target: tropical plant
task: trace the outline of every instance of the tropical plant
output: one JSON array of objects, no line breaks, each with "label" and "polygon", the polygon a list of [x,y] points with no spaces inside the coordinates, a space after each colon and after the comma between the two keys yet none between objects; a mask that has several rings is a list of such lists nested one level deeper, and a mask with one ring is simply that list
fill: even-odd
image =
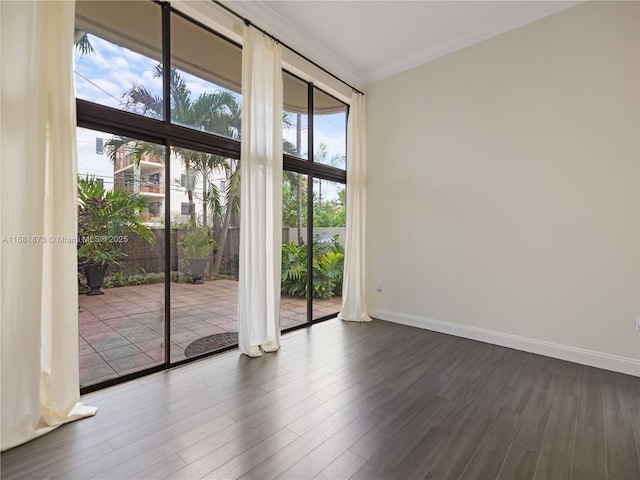
[{"label": "tropical plant", "polygon": [[314,151],[314,162],[332,166],[337,167],[344,165],[345,159],[345,155],[341,154],[334,154],[329,157],[328,147],[326,143],[320,142],[318,147]]},{"label": "tropical plant", "polygon": [[211,254],[215,247],[216,243],[209,235],[208,229],[204,227],[197,227],[193,225],[177,244],[183,247],[184,258],[183,265],[191,274],[193,284],[200,284],[204,283],[205,270]]},{"label": "tropical plant", "polygon": [[[342,291],[344,256],[344,248],[338,241],[337,235],[332,238],[328,242],[318,235],[314,237],[312,266],[313,272],[312,286],[314,298],[326,299],[336,295],[340,295]],[[295,242],[290,242],[282,246],[282,292],[286,295],[301,297],[307,297],[308,291],[307,244],[296,245]]]},{"label": "tropical plant", "polygon": [[288,171],[284,171],[283,177],[282,222],[283,227],[295,227],[297,242],[299,244],[303,243],[302,229],[306,222],[307,215],[306,210],[303,206],[306,206],[307,192],[307,176],[299,173]]},{"label": "tropical plant", "polygon": [[115,272],[110,276],[105,278],[103,286],[105,288],[109,288],[125,286],[130,286],[163,283],[164,279],[164,273],[145,272],[143,268],[140,273],[128,275],[125,275],[120,272]]},{"label": "tropical plant", "polygon": [[[302,227],[307,224],[307,211],[305,207],[307,200],[307,188],[308,176],[285,170],[283,177],[283,226],[296,227],[297,244],[302,244],[304,240],[302,236]],[[338,190],[338,199],[330,201],[323,200],[320,195],[313,193],[313,225],[317,227],[342,227],[346,225],[345,188]],[[330,155],[327,146],[323,141],[314,152],[314,162],[336,166],[344,165],[345,156],[341,154]],[[295,146],[285,141],[285,151],[290,154],[298,155],[300,151],[300,145]]]},{"label": "tropical plant", "polygon": [[[288,219],[284,216],[285,209],[291,204],[295,210],[295,225],[299,244],[303,243],[302,232],[303,206],[306,201],[302,199],[306,192],[303,187],[302,175],[285,170],[283,180],[283,188],[288,184],[295,188],[295,193],[291,194],[287,199],[286,191],[282,191],[285,195],[283,198],[283,225],[291,225],[292,221]],[[302,140],[302,113],[296,113],[296,119],[295,123],[296,133],[295,144],[285,139],[283,141],[283,152],[290,155],[301,156]],[[291,114],[285,111],[283,123],[284,127],[292,127]]]},{"label": "tropical plant", "polygon": [[208,229],[203,227],[195,227],[188,230],[188,232],[181,237],[181,241],[177,244],[183,247],[183,249],[185,260],[194,259],[204,259],[209,257],[215,248],[216,244],[215,240],[209,236]]},{"label": "tropical plant", "polygon": [[[196,196],[196,184],[202,184],[201,202],[203,207],[202,224],[207,227],[210,216],[213,224],[219,231],[219,249],[214,261],[214,274],[218,273],[223,260],[222,256],[229,228],[233,227],[233,219],[239,216],[239,195],[240,187],[238,161],[213,154],[174,146],[172,151],[180,160],[184,167],[186,182],[185,186],[189,205],[190,224],[195,224],[197,220],[195,206]],[[203,93],[194,99],[183,77],[176,69],[170,69],[171,117],[175,123],[200,130],[223,135],[237,140],[240,135],[241,107],[235,96],[228,91],[218,91]],[[149,91],[144,85],[134,85],[122,97],[123,108],[160,120],[163,114],[162,96]],[[123,137],[114,137],[107,145],[110,160],[115,163],[116,151],[125,145],[130,149],[130,157],[137,166],[145,153],[162,154],[160,146]],[[209,181],[209,175],[216,170],[225,174],[225,192],[221,191]],[[153,77],[161,78],[164,70],[160,64],[154,68]],[[223,205],[222,196],[227,200]]]},{"label": "tropical plant", "polygon": [[80,263],[84,265],[104,265],[117,264],[119,259],[125,256],[121,246],[127,242],[131,234],[140,236],[151,248],[155,243],[155,236],[148,226],[142,223],[139,211],[148,207],[146,199],[138,194],[116,189],[109,190],[105,189],[103,182],[96,180],[94,176],[78,177],[78,258]]},{"label": "tropical plant", "polygon": [[282,283],[281,288],[283,294],[292,296],[305,297],[308,289],[307,282],[307,244],[297,245],[295,242],[291,241],[282,246],[282,262],[281,279]]},{"label": "tropical plant", "polygon": [[95,51],[91,43],[87,33],[76,29],[74,33],[74,38],[75,48],[77,49],[81,56],[87,55],[91,55],[95,53]]}]

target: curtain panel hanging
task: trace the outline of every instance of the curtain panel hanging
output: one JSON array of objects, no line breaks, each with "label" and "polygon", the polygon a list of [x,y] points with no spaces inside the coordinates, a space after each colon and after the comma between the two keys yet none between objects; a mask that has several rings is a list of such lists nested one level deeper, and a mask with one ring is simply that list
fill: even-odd
[{"label": "curtain panel hanging", "polygon": [[5,450],[41,435],[66,422],[94,414],[97,409],[79,404],[77,266],[76,245],[58,239],[76,237],[76,188],[75,103],[73,83],[73,67],[74,1],[0,2],[2,71],[1,110],[2,140],[0,169],[2,232],[0,271],[2,407],[1,418],[1,449]]},{"label": "curtain panel hanging", "polygon": [[242,111],[241,175],[241,192],[238,325],[240,351],[249,356],[258,356],[278,349],[280,345],[280,328],[279,324],[281,279],[282,197],[282,147],[283,87],[280,45],[246,24],[244,28],[242,83],[243,106]]},{"label": "curtain panel hanging", "polygon": [[372,320],[366,313],[365,293],[365,233],[366,201],[366,121],[365,96],[355,91],[352,98],[347,124],[347,175],[348,183],[346,197],[346,226],[345,257],[342,310],[337,317],[343,320],[350,321],[367,322]]}]

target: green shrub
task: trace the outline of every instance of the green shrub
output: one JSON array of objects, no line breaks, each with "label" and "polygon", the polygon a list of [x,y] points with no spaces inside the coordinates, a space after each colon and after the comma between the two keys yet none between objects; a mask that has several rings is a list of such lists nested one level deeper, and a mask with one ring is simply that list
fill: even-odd
[{"label": "green shrub", "polygon": [[78,177],[77,195],[78,201],[78,261],[81,266],[88,265],[118,265],[118,260],[126,256],[122,249],[122,244],[128,242],[130,235],[136,235],[143,239],[151,249],[155,245],[156,239],[150,228],[143,223],[139,212],[149,207],[147,200],[139,194],[125,191],[116,188],[109,190],[93,176]]},{"label": "green shrub", "polygon": [[182,246],[185,258],[185,260],[192,259],[203,259],[208,258],[216,247],[216,243],[214,239],[209,236],[209,229],[202,227],[197,227],[193,226],[181,237],[181,241],[177,244]]},{"label": "green shrub", "polygon": [[[312,263],[313,273],[312,285],[314,298],[326,299],[341,294],[342,290],[344,259],[344,248],[337,240],[337,235],[328,241],[320,236],[315,236],[313,244],[313,259]],[[282,246],[282,294],[299,297],[307,297],[308,291],[307,244],[296,245],[293,241]]]},{"label": "green shrub", "polygon": [[129,275],[124,275],[120,272],[115,272],[111,275],[105,278],[103,286],[105,288],[109,288],[127,286],[144,285],[160,283],[164,282],[164,273],[155,273],[151,272],[147,273],[143,269],[141,273]]}]

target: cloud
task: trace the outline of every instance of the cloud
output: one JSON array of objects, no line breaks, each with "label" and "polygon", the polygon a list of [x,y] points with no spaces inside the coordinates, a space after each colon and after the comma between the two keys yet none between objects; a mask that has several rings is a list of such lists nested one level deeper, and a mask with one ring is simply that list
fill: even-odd
[{"label": "cloud", "polygon": [[[80,98],[115,108],[122,108],[122,96],[134,85],[144,85],[153,95],[162,95],[162,79],[153,77],[157,61],[126,48],[93,35],[89,35],[89,39],[95,51],[93,54],[80,55],[76,50],[76,95]],[[328,158],[346,153],[346,113],[342,112],[337,114],[314,116],[314,137],[316,149],[321,142],[327,145]],[[229,91],[185,71],[180,71],[192,94],[193,99],[204,93],[220,90]],[[307,138],[307,118],[303,115],[302,124],[303,133],[301,141],[301,149],[304,154],[308,151]],[[290,142],[296,144],[296,132],[295,128],[283,128],[283,137]],[[231,91],[240,102],[241,96]]]},{"label": "cloud", "polygon": [[161,79],[154,79],[152,73],[157,61],[92,35],[89,38],[96,53],[81,55],[76,51],[76,90],[79,97],[108,106],[119,107],[121,98],[132,86],[141,84],[153,91],[157,89],[158,93],[162,91],[162,84]]},{"label": "cloud", "polygon": [[[316,115],[314,118],[314,145],[317,150],[320,143],[326,144],[329,159],[335,155],[346,155],[346,125],[341,127],[341,123],[334,118],[327,119],[325,116]],[[307,135],[307,124],[306,117],[303,116],[301,124],[302,131],[301,148],[302,153],[306,154],[308,150]],[[283,138],[295,145],[296,141],[296,126],[283,128]],[[336,117],[335,114],[329,117]]]}]

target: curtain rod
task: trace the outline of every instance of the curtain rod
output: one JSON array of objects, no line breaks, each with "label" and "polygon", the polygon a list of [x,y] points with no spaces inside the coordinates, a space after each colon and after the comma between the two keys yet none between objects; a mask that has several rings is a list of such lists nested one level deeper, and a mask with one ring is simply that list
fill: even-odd
[{"label": "curtain rod", "polygon": [[282,45],[293,53],[321,70],[359,94],[364,95],[364,93],[351,85],[334,74],[327,69],[317,63],[282,41],[267,31],[256,25],[247,18],[241,15],[225,5],[219,0],[212,0],[212,2],[216,4],[228,12],[244,22],[246,26],[251,26],[276,42]]}]

